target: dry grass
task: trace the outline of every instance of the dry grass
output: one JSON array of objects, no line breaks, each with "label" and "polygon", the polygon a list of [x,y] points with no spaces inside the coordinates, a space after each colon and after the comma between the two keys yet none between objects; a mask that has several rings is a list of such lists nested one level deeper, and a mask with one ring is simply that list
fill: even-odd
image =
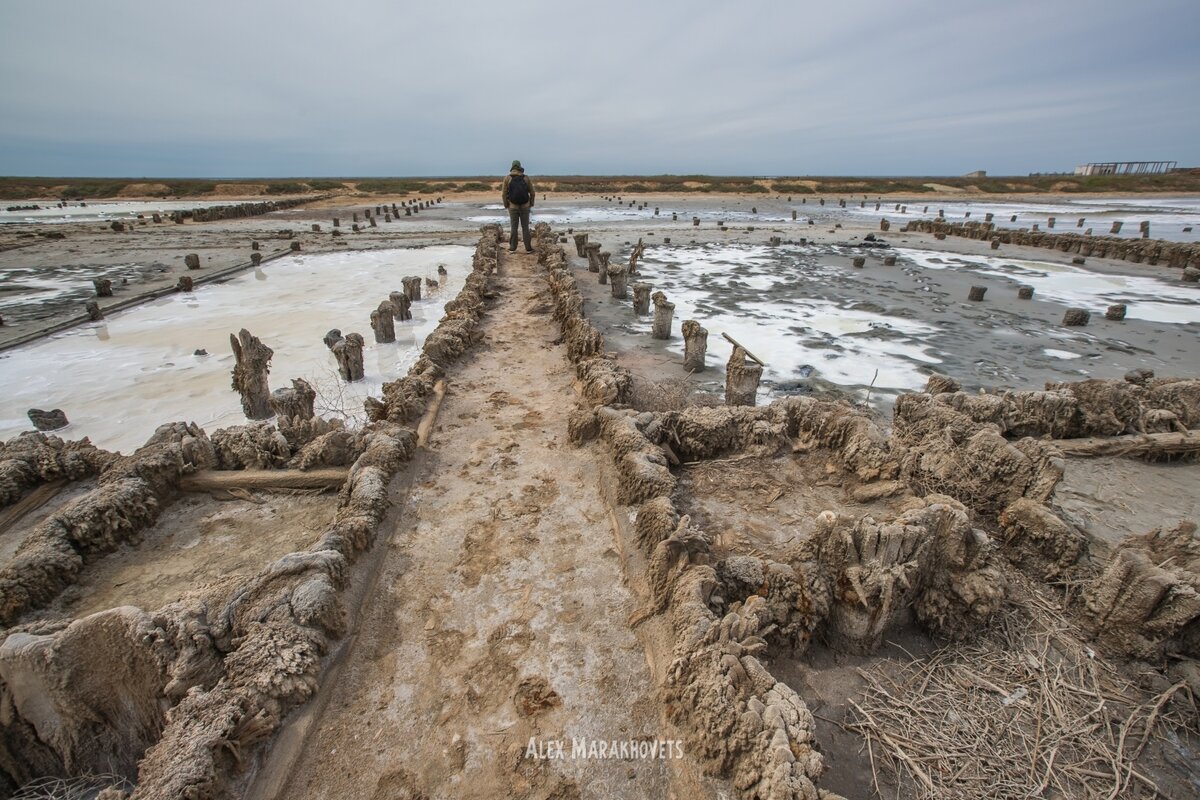
[{"label": "dry grass", "polygon": [[1197,731],[1197,702],[1184,683],[1177,684],[1154,696],[1139,688],[1088,647],[1045,590],[1017,576],[1023,603],[1007,612],[992,631],[973,645],[952,645],[889,674],[885,667],[862,673],[868,685],[860,702],[850,701],[854,712],[848,728],[864,737],[873,777],[883,770],[893,774],[912,796],[926,800],[972,797],[1007,798],[1121,798],[1161,796],[1154,780],[1139,769],[1138,759],[1154,739]]},{"label": "dry grass", "polygon": [[13,796],[11,800],[94,800],[103,790],[111,787],[120,790],[129,791],[134,788],[124,777],[114,774],[79,775],[71,778],[46,777],[38,779],[24,786]]},{"label": "dry grass", "polygon": [[639,411],[650,411],[654,412],[677,411],[693,406],[713,406],[721,404],[721,399],[704,392],[698,391],[692,381],[686,378],[671,378],[658,381],[649,380],[634,376],[629,395],[629,405]]}]

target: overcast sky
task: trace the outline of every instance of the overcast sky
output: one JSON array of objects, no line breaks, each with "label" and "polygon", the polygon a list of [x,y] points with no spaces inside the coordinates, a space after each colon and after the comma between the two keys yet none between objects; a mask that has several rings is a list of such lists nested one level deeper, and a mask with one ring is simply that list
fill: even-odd
[{"label": "overcast sky", "polygon": [[521,2],[277,1],[124,2],[12,2],[0,1],[0,174],[91,176],[317,176],[498,174],[519,157],[531,174],[553,174],[954,175],[981,168],[996,175],[1068,170],[1085,161],[1160,159],[1200,166],[1200,0],[1011,0],[984,4],[882,0]]}]

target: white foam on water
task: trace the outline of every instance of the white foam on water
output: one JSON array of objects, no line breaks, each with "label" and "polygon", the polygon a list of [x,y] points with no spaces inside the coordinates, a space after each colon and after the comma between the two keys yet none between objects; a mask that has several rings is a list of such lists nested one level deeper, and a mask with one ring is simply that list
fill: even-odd
[{"label": "white foam on water", "polygon": [[[403,375],[418,356],[420,346],[442,316],[443,305],[457,294],[470,270],[472,249],[458,246],[286,256],[222,283],[163,298],[0,355],[0,439],[31,429],[26,413],[29,408],[63,408],[72,424],[56,434],[68,438],[90,437],[99,447],[129,452],[144,443],[158,425],[177,420],[195,421],[211,433],[218,428],[245,422],[238,394],[231,389],[232,352],[228,336],[244,327],[275,351],[269,378],[272,388],[288,387],[292,378],[306,378],[318,391],[317,408],[326,416],[362,417],[362,401],[369,395],[379,396],[383,382]],[[436,291],[423,286],[424,300],[412,304],[413,321],[396,323],[397,343],[375,344],[368,316],[410,274],[442,280]],[[348,385],[337,377],[335,361],[321,339],[331,328],[362,334],[367,343],[364,354],[366,378]],[[445,264],[449,273],[444,279],[436,273],[437,264]],[[195,349],[206,349],[210,355],[194,356]]]},{"label": "white foam on water", "polygon": [[[767,363],[763,377],[767,383],[791,383],[812,375],[843,386],[864,387],[872,385],[885,392],[921,388],[928,378],[918,367],[920,363],[935,364],[941,360],[916,338],[939,330],[930,324],[854,308],[818,298],[768,294],[767,290],[794,282],[800,270],[816,276],[835,271],[833,267],[784,261],[779,257],[789,249],[754,245],[710,245],[691,248],[655,247],[634,280],[647,280],[675,303],[674,334],[666,349],[682,355],[683,343],[678,330],[685,319],[698,319],[709,332],[709,361],[726,360],[732,346],[719,337],[725,332]],[[732,300],[714,289],[740,284],[763,293],[754,300]],[[649,332],[653,315],[635,321],[634,329]]]},{"label": "white foam on water", "polygon": [[1068,360],[1080,358],[1083,356],[1078,353],[1050,348],[1043,348],[1042,352],[1049,356],[1060,359]]},{"label": "white foam on water", "polygon": [[1185,324],[1200,322],[1200,286],[1145,276],[1099,273],[1080,266],[1019,259],[1009,259],[987,256],[957,256],[939,252],[902,248],[896,248],[895,252],[922,267],[930,269],[966,269],[989,276],[1005,278],[1034,287],[1036,297],[1101,313],[1111,304],[1127,303],[1127,318],[1160,323]]}]

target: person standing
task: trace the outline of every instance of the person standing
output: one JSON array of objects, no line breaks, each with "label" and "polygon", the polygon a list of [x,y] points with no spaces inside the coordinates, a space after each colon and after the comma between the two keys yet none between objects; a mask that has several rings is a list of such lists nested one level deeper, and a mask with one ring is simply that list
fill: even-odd
[{"label": "person standing", "polygon": [[503,179],[502,192],[502,201],[505,208],[509,211],[511,232],[509,252],[516,252],[518,239],[518,223],[521,228],[526,252],[532,252],[530,228],[530,211],[534,204],[535,191],[531,180],[526,176],[519,160],[513,160],[509,174]]}]

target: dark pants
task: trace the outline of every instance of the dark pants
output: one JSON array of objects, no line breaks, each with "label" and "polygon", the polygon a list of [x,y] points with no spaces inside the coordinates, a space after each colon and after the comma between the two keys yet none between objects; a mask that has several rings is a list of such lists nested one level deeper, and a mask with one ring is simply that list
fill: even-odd
[{"label": "dark pants", "polygon": [[516,250],[518,241],[518,222],[521,228],[525,248],[531,251],[530,218],[530,205],[518,206],[510,205],[509,209],[511,234],[510,239],[510,250]]}]

